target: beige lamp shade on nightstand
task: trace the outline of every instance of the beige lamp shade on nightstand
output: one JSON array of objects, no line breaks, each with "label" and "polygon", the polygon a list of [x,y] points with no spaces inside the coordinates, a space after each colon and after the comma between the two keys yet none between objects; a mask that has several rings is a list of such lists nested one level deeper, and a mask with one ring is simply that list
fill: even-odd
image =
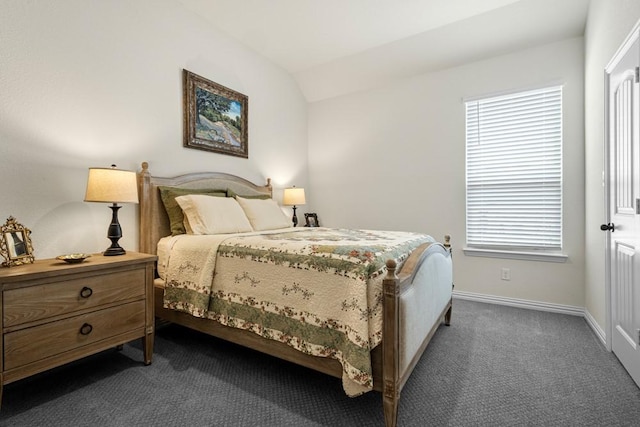
[{"label": "beige lamp shade on nightstand", "polygon": [[89,173],[84,201],[89,202],[120,203],[138,203],[137,179],[136,172],[111,168],[90,168]]},{"label": "beige lamp shade on nightstand", "polygon": [[116,203],[139,203],[136,172],[117,169],[115,165],[110,168],[90,168],[87,183],[85,198],[85,202],[93,202],[112,203],[110,207],[112,210],[112,219],[108,229],[107,237],[111,240],[112,244],[103,254],[107,256],[123,255],[127,252],[118,244],[118,240],[122,237],[122,232],[117,213],[120,208]]},{"label": "beige lamp shade on nightstand", "polygon": [[306,202],[304,188],[299,188],[295,187],[286,188],[284,189],[283,200],[283,205],[288,206],[292,206],[293,212],[292,220],[294,228],[298,223],[296,213],[297,205],[304,205]]},{"label": "beige lamp shade on nightstand", "polygon": [[305,194],[304,188],[291,187],[284,189],[283,202],[285,206],[303,205],[306,203]]}]

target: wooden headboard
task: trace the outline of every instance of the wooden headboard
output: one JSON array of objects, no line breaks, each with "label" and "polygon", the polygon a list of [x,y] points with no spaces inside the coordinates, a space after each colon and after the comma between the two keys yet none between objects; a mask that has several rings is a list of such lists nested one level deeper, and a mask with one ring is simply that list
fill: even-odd
[{"label": "wooden headboard", "polygon": [[139,231],[139,251],[144,253],[157,254],[157,244],[160,239],[171,234],[169,220],[160,196],[158,186],[167,186],[192,189],[214,189],[225,190],[230,189],[241,195],[267,195],[272,196],[272,189],[269,178],[265,186],[258,186],[240,177],[224,173],[208,172],[193,173],[172,177],[155,177],[150,174],[147,162],[142,162],[142,170],[138,173],[140,226]]}]

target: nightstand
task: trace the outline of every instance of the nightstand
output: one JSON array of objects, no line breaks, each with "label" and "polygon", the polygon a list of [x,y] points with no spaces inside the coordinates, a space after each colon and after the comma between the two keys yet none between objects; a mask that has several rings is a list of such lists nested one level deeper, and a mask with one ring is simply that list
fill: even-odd
[{"label": "nightstand", "polygon": [[2,325],[2,340],[0,344],[0,403],[2,396],[2,385],[15,381],[109,348],[116,347],[138,338],[142,338],[144,363],[148,365],[152,360],[154,329],[153,281],[155,256],[128,251],[126,255],[109,257],[97,254],[78,264],[69,264],[56,259],[37,260],[32,264],[0,269],[0,310]]}]

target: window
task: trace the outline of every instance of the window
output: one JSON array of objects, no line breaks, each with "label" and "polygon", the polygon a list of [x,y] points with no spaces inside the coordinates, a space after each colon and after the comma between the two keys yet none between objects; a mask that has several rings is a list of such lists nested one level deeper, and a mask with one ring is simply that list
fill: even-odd
[{"label": "window", "polygon": [[471,248],[479,248],[511,251],[544,250],[560,250],[562,243],[562,86],[557,86],[480,99],[466,101],[466,205],[467,245]]}]

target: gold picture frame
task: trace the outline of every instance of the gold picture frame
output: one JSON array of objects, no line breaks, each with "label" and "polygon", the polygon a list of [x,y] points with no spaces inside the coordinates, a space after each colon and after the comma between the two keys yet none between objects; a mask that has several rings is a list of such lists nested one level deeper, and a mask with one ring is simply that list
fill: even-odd
[{"label": "gold picture frame", "polygon": [[4,225],[0,226],[0,255],[6,260],[0,264],[4,267],[10,267],[34,262],[33,249],[30,236],[31,231],[16,221],[14,217],[10,216]]},{"label": "gold picture frame", "polygon": [[188,148],[192,148],[240,157],[248,158],[248,97],[240,93],[183,69],[184,138],[183,145]]}]

